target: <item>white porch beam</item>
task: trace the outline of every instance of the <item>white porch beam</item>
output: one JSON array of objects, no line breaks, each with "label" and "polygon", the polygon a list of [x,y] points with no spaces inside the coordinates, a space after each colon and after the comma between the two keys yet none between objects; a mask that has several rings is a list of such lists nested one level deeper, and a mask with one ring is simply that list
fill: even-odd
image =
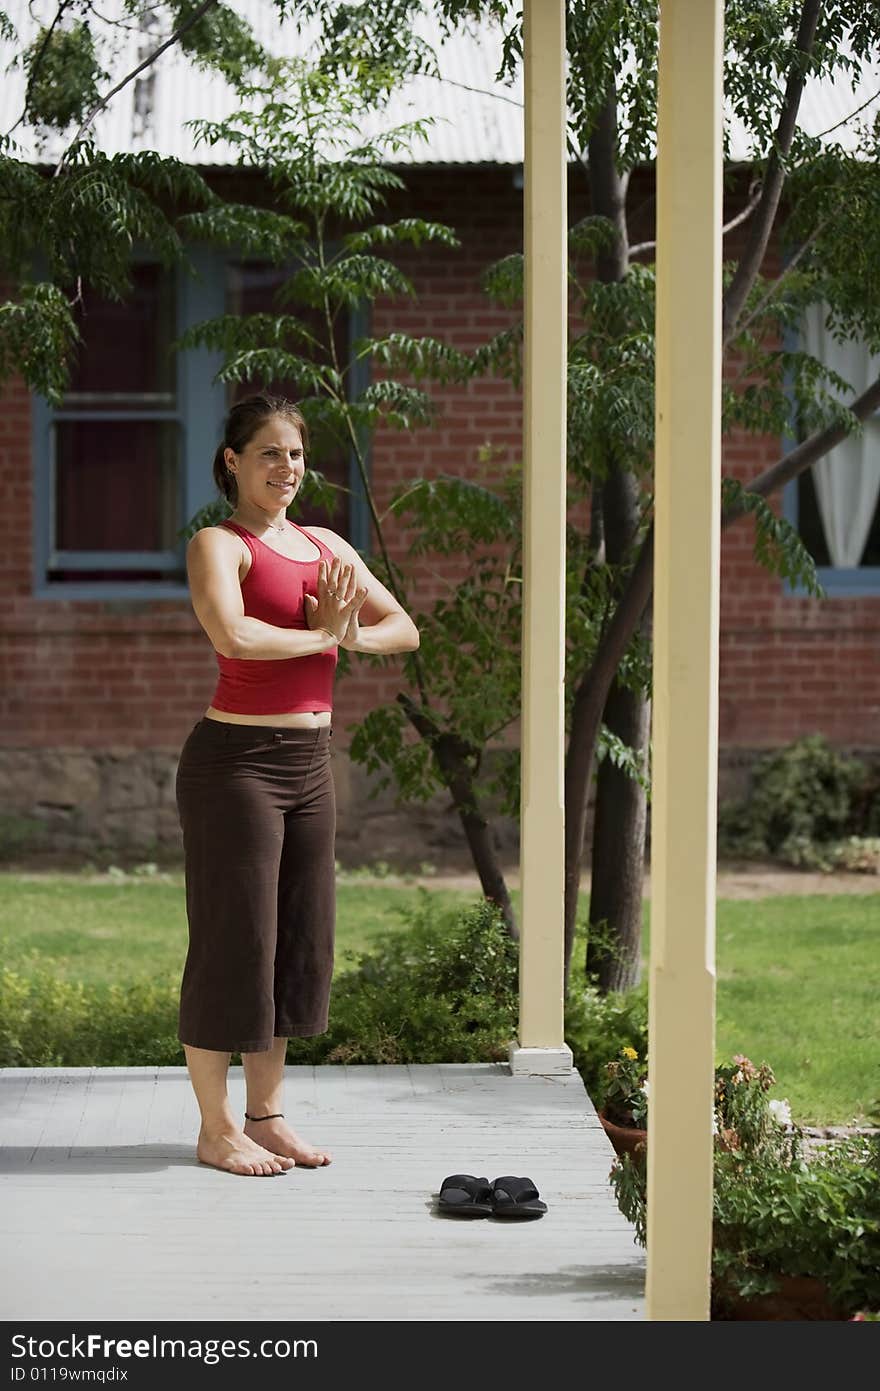
[{"label": "white porch beam", "polygon": [[524,162],[525,345],[524,350],[524,456],[522,694],[520,1023],[518,1043],[511,1047],[510,1062],[513,1072],[570,1072],[573,1056],[564,1041],[564,825],[563,821],[566,454],[567,290],[567,195],[564,0],[524,0],[525,157]]},{"label": "white porch beam", "polygon": [[714,1050],[719,558],[720,542],[720,383],[722,76],[723,0],[661,0],[657,185],[656,495],[653,729],[652,896],[649,1035],[650,1105],[648,1160],[647,1313],[652,1320],[705,1320],[709,1318],[713,1145],[711,1132]]}]

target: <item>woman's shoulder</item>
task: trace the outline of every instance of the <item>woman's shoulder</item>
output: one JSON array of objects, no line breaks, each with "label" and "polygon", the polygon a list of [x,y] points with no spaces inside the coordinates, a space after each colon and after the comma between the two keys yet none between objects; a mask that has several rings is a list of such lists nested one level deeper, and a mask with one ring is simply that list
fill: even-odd
[{"label": "woman's shoulder", "polygon": [[193,533],[188,542],[189,547],[204,548],[211,548],[219,545],[223,546],[240,542],[240,537],[231,525],[216,524],[206,526]]},{"label": "woman's shoulder", "polygon": [[213,557],[239,560],[245,552],[250,559],[250,553],[238,532],[227,526],[218,524],[204,527],[193,534],[187,545],[187,555],[194,560],[203,556],[207,562]]},{"label": "woman's shoulder", "polygon": [[300,528],[319,541],[335,555],[344,558],[350,558],[349,553],[353,549],[348,542],[334,531],[328,527],[311,524]]}]

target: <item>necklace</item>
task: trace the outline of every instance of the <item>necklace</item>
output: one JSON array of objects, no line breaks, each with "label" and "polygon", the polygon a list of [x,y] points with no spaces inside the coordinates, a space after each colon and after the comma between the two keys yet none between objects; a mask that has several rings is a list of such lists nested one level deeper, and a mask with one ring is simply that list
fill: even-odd
[{"label": "necklace", "polygon": [[285,521],[281,525],[277,525],[268,521],[264,524],[271,529],[281,533],[285,532],[287,528],[287,522],[285,517]]}]

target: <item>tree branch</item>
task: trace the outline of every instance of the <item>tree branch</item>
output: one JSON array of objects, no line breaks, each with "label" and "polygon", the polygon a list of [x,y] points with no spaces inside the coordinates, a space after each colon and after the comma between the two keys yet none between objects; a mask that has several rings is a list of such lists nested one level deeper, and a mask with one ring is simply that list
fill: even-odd
[{"label": "tree branch", "polygon": [[722,326],[722,347],[726,348],[735,334],[740,316],[764,258],[777,211],[785,178],[783,163],[791,148],[806,76],[806,59],[812,50],[822,0],[804,0],[795,46],[796,50],[788,76],[785,95],[772,149],[762,185],[756,217],[752,224],[749,240],[723,299]]},{"label": "tree branch", "polygon": [[824,218],[814,229],[788,260],[783,271],[771,285],[756,307],[738,327],[738,332],[742,333],[756,321],[776,294],[783,283],[816,240],[827,224],[830,218]]},{"label": "tree branch", "polygon": [[100,112],[114,96],[128,84],[195,25],[212,6],[216,4],[218,0],[204,0],[183,24],[182,24],[160,45],[108,92],[98,100],[84,120],[59,160],[52,177],[58,177],[63,167],[71,148],[78,142]]},{"label": "tree branch", "polygon": [[[846,439],[849,433],[843,423],[836,423],[816,432],[789,452],[784,457],[745,486],[744,491],[766,497],[796,477]],[[880,407],[880,377],[849,405],[850,412],[862,423]],[[741,507],[731,507],[722,514],[722,526],[726,527],[744,514],[745,509]]]},{"label": "tree branch", "polygon": [[[750,198],[746,206],[727,223],[722,226],[722,237],[746,220],[756,209],[760,200],[760,190]],[[642,253],[656,248],[656,240],[639,243],[630,248],[629,253],[630,259]]]}]

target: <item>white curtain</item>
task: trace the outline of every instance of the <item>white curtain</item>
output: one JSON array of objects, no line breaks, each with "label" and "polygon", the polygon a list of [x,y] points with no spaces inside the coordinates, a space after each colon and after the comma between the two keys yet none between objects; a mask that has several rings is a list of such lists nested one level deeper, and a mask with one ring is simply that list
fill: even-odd
[{"label": "white curtain", "polygon": [[[861,436],[848,438],[812,467],[818,505],[832,566],[850,568],[859,566],[871,528],[880,493],[880,418],[875,415],[866,421]],[[839,343],[825,330],[825,306],[815,304],[807,311],[804,329],[804,349],[847,381],[857,396],[880,374],[880,357],[871,355],[860,339]],[[853,395],[840,398],[851,402]]]}]

